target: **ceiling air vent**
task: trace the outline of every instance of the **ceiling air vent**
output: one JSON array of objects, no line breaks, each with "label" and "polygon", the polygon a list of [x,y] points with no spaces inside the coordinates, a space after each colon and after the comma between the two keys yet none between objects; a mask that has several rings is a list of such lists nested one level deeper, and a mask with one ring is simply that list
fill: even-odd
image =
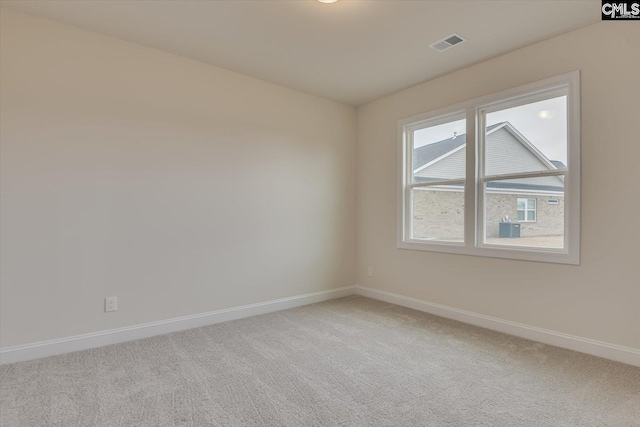
[{"label": "ceiling air vent", "polygon": [[453,34],[449,36],[430,45],[430,47],[437,51],[441,52],[446,50],[465,41],[463,37],[458,34]]}]

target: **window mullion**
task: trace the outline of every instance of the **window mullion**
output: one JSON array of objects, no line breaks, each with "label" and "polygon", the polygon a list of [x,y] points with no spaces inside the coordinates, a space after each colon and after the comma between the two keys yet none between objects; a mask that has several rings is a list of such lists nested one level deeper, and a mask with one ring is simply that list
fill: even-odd
[{"label": "window mullion", "polygon": [[477,149],[476,138],[477,130],[476,108],[468,108],[466,111],[466,164],[465,177],[466,183],[465,187],[464,224],[464,241],[466,247],[475,247],[476,243],[477,215],[476,216],[477,192],[477,155],[476,153]]},{"label": "window mullion", "polygon": [[475,246],[481,245],[484,241],[485,202],[484,195],[484,183],[483,178],[485,171],[485,155],[486,117],[483,110],[479,108],[474,108],[474,115],[476,124],[475,133],[476,153],[475,160],[475,191],[474,232]]}]

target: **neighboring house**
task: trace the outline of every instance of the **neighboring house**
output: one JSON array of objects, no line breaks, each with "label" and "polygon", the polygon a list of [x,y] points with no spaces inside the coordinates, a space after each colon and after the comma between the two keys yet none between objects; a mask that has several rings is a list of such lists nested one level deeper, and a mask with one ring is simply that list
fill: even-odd
[{"label": "neighboring house", "polygon": [[[564,182],[562,177],[545,177],[491,182],[487,184],[485,213],[487,238],[498,237],[499,224],[507,215],[511,222],[521,222],[521,237],[546,236],[561,236],[564,232]],[[464,187],[459,185],[417,188],[413,196],[414,238],[438,238],[448,240],[463,240]],[[485,141],[486,175],[540,171],[567,168],[562,162],[549,160],[507,121],[488,127]],[[426,182],[435,180],[465,178],[465,135],[458,135],[451,138],[415,149],[413,158],[414,182]]]}]

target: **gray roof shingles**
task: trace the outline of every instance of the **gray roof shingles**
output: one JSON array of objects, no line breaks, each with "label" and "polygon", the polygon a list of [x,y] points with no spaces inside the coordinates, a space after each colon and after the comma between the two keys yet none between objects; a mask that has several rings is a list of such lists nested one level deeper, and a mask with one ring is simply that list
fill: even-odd
[{"label": "gray roof shingles", "polygon": [[[419,147],[414,150],[413,165],[414,170],[428,163],[465,144],[465,140],[466,134],[456,135],[456,138],[450,138],[437,142]],[[504,122],[488,126],[486,131],[489,131],[503,124]]]}]

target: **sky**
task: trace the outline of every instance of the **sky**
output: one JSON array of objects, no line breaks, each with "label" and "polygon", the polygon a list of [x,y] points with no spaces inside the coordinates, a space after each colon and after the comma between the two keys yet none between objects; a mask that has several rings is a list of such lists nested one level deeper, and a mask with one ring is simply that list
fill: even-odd
[{"label": "sky", "polygon": [[[528,104],[487,114],[487,126],[501,122],[508,121],[550,160],[559,160],[567,164],[567,122],[566,97],[564,96]],[[466,133],[465,119],[454,122],[419,130],[414,133],[414,142],[415,148],[452,137],[455,131],[459,135]]]}]

